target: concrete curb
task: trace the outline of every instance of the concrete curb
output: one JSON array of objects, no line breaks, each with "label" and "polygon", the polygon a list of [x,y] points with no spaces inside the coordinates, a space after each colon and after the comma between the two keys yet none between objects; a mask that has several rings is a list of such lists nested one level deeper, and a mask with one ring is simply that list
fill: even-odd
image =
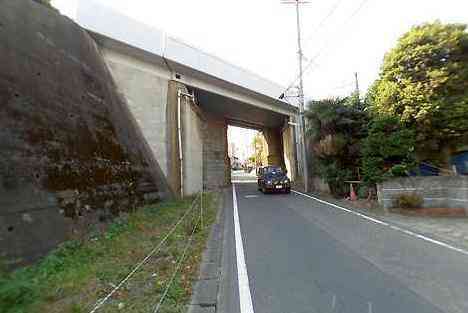
[{"label": "concrete curb", "polygon": [[221,276],[221,266],[224,231],[224,193],[220,191],[218,201],[218,210],[216,220],[212,227],[202,259],[198,276],[193,285],[193,290],[192,297],[188,306],[188,313],[215,313],[217,309],[218,299],[218,294]]}]

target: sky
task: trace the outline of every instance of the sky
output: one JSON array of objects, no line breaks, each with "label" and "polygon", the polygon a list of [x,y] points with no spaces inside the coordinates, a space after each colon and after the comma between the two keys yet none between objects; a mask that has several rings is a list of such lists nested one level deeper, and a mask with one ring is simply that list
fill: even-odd
[{"label": "sky", "polygon": [[[318,99],[331,96],[346,96],[354,89],[354,73],[357,72],[360,89],[365,92],[368,86],[377,78],[384,54],[396,44],[397,39],[414,25],[439,19],[443,22],[455,22],[468,23],[468,0],[312,0],[301,6],[301,22],[305,64],[313,61],[305,73],[304,82],[305,93],[310,98]],[[130,0],[95,0],[139,21],[163,30],[201,49],[254,72],[287,87],[297,76],[297,47],[295,9],[293,4],[283,4],[278,0]],[[76,0],[52,0],[53,4],[65,14],[73,11],[76,6]]]},{"label": "sky", "polygon": [[[317,99],[349,95],[355,88],[354,73],[358,73],[358,81],[362,95],[378,76],[385,53],[395,46],[397,39],[414,25],[434,21],[468,23],[468,0],[311,0],[301,6],[301,18],[302,38],[306,70],[304,76],[304,90],[308,99]],[[296,80],[298,74],[297,57],[296,17],[294,4],[282,4],[280,0],[101,0],[95,0],[145,24],[158,28],[198,48],[251,71],[286,87]],[[76,0],[53,0],[52,3],[64,14],[71,16],[76,9]],[[231,140],[238,142],[246,141],[242,147],[249,143],[255,132],[239,129],[231,131]]]}]

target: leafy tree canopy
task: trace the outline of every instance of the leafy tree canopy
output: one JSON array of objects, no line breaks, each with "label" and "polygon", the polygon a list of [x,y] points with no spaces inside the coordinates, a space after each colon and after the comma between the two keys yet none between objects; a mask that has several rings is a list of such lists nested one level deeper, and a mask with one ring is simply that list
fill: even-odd
[{"label": "leafy tree canopy", "polygon": [[363,140],[362,155],[363,178],[365,182],[371,185],[376,183],[380,183],[387,178],[395,176],[406,176],[415,166],[415,158],[414,154],[415,146],[415,130],[407,128],[399,121],[398,117],[390,116],[378,116],[372,120],[369,124],[368,136]]},{"label": "leafy tree canopy", "polygon": [[368,95],[373,112],[398,117],[402,122],[418,130],[417,139],[419,144],[430,142],[435,150],[457,141],[468,132],[468,35],[465,24],[443,24],[439,22],[433,22],[414,27],[400,38],[396,47],[385,56],[379,79],[371,87]]},{"label": "leafy tree canopy", "polygon": [[368,121],[367,114],[361,108],[361,103],[357,94],[347,98],[333,98],[310,102],[306,113],[307,123],[307,135],[310,142],[311,163],[313,166],[313,171],[327,182],[333,195],[344,195],[346,188],[344,181],[352,178],[357,175],[357,169],[359,166],[360,140],[366,136],[366,126]]}]

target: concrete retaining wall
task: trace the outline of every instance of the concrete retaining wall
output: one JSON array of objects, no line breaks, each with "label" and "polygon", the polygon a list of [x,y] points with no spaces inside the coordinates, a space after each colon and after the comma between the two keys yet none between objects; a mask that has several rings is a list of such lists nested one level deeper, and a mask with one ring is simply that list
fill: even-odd
[{"label": "concrete retaining wall", "polygon": [[428,208],[464,208],[468,211],[468,177],[464,176],[432,176],[430,177],[412,177],[393,179],[378,185],[378,199],[380,204],[385,208],[390,208],[395,206],[395,201],[399,195],[404,194],[416,193],[422,196],[424,200],[423,207]]},{"label": "concrete retaining wall", "polygon": [[75,237],[95,223],[104,222],[120,212],[130,210],[148,200],[158,199],[162,190],[160,170],[124,100],[119,96],[112,78],[96,44],[86,31],[54,10],[28,0],[8,0],[1,2],[0,19],[0,221],[0,257],[5,258],[12,264],[19,264],[35,260],[65,240]]}]

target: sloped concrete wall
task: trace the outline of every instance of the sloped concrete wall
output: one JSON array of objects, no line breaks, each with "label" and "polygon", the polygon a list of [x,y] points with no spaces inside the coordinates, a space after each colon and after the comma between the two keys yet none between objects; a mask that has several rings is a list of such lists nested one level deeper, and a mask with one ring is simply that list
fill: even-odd
[{"label": "sloped concrete wall", "polygon": [[161,170],[123,100],[119,97],[112,79],[95,43],[84,30],[57,12],[29,0],[2,0],[0,14],[0,254],[14,264],[25,263],[36,259],[66,239],[73,238],[91,224],[105,221],[122,211],[128,211],[145,202],[158,199],[166,189],[161,180]]},{"label": "sloped concrete wall", "polygon": [[390,180],[378,185],[378,199],[380,204],[385,208],[391,208],[395,206],[395,201],[398,199],[399,195],[416,193],[424,199],[423,207],[428,208],[464,208],[468,211],[468,176],[429,176],[427,177],[415,177],[399,178]]},{"label": "sloped concrete wall", "polygon": [[152,152],[157,160],[165,176],[169,175],[169,165],[167,143],[167,121],[166,116],[167,104],[168,84],[171,74],[167,69],[152,63],[142,61],[136,58],[103,47],[101,51],[105,61],[108,66],[117,86],[119,92],[126,101],[130,110],[150,147]]}]

